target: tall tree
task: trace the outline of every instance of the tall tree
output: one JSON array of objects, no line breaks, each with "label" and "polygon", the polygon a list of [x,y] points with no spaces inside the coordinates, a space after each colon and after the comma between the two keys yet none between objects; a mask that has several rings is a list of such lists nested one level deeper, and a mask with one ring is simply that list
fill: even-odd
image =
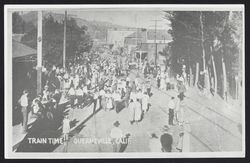
[{"label": "tall tree", "polygon": [[12,32],[18,34],[23,34],[25,32],[24,29],[25,23],[21,16],[20,16],[18,12],[14,12],[12,15]]},{"label": "tall tree", "polygon": [[[172,56],[171,60],[173,64],[172,67],[178,74],[179,61],[184,59],[184,63],[190,66],[189,74],[191,74],[193,69],[196,69],[195,86],[198,82],[203,86],[210,88],[211,85],[216,94],[218,89],[224,97],[229,84],[229,88],[233,88],[230,85],[232,77],[239,73],[241,67],[239,62],[242,51],[242,12],[213,11],[204,11],[200,12],[192,11],[175,11],[173,12],[166,12],[166,17],[171,23],[172,28],[169,32],[172,36],[173,39],[171,47]],[[200,78],[205,69],[207,71],[206,78]],[[203,70],[200,74],[199,70]]]},{"label": "tall tree", "polygon": [[[59,22],[54,19],[52,15],[47,16],[49,17],[44,17],[43,20],[43,55],[45,59],[54,64],[60,64],[62,63],[63,41],[63,22]],[[67,49],[66,53],[67,59],[68,60],[75,57],[75,56],[83,54],[85,52],[89,52],[93,44],[92,39],[88,33],[87,32],[87,27],[83,26],[79,27],[76,22],[75,19],[72,18],[67,21],[67,29],[66,36],[67,40],[68,40],[66,45]],[[22,42],[34,48],[36,48],[37,30],[35,27],[34,29],[30,31],[23,37]]]}]

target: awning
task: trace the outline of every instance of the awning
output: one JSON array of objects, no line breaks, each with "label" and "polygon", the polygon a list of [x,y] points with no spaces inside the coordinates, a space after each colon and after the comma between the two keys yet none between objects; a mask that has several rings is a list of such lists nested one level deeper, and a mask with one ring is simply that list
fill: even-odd
[{"label": "awning", "polygon": [[38,52],[36,50],[30,47],[12,39],[12,58],[16,58],[28,56],[33,55],[34,55]]}]

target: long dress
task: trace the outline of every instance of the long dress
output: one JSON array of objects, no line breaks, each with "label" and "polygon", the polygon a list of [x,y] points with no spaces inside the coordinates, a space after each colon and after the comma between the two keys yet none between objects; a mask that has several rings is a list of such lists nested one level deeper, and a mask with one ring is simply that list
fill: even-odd
[{"label": "long dress", "polygon": [[64,119],[63,122],[63,134],[68,134],[70,130],[70,120],[68,119]]},{"label": "long dress", "polygon": [[108,110],[112,109],[113,106],[112,101],[111,94],[109,93],[107,94],[106,95],[107,108]]},{"label": "long dress", "polygon": [[142,109],[145,113],[146,112],[148,108],[148,104],[149,96],[147,94],[143,94],[142,99]]},{"label": "long dress", "polygon": [[177,115],[178,119],[179,122],[182,123],[184,122],[184,107],[183,103],[180,103],[179,106],[179,110]]},{"label": "long dress", "polygon": [[165,74],[162,74],[161,76],[160,83],[160,87],[162,90],[166,90],[166,83],[165,78]]},{"label": "long dress", "polygon": [[136,96],[136,92],[134,92],[132,91],[130,95],[130,101],[131,99],[135,102],[137,97]]},{"label": "long dress", "polygon": [[102,107],[106,112],[107,108],[107,100],[106,95],[101,96],[102,100],[101,101],[101,105]]},{"label": "long dress", "polygon": [[135,103],[135,113],[134,120],[137,121],[141,120],[142,110],[141,109],[141,105],[137,100]]},{"label": "long dress", "polygon": [[130,121],[134,121],[135,119],[135,103],[133,102],[131,102],[128,107],[129,111],[129,119]]}]

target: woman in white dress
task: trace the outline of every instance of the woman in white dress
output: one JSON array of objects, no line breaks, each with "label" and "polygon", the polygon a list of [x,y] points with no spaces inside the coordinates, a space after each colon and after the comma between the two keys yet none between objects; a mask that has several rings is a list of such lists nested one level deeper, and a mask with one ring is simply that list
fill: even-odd
[{"label": "woman in white dress", "polygon": [[141,89],[139,89],[136,94],[136,98],[139,99],[139,102],[142,103],[142,100],[143,94]]},{"label": "woman in white dress", "polygon": [[148,109],[148,105],[149,97],[147,93],[148,92],[145,92],[142,97],[142,111],[145,113]]},{"label": "woman in white dress", "polygon": [[165,73],[163,72],[161,73],[160,86],[161,90],[166,90],[166,84],[165,77]]},{"label": "woman in white dress", "polygon": [[183,102],[185,102],[180,100],[180,96],[178,95],[176,106],[176,119],[179,125],[183,124],[184,120],[183,119],[184,110],[183,112]]},{"label": "woman in white dress", "polygon": [[100,94],[99,92],[101,100],[101,101],[100,105],[101,103],[102,110],[103,108],[106,112],[107,110],[106,97],[106,93],[104,89],[101,89]]},{"label": "woman in white dress", "polygon": [[69,141],[68,140],[68,136],[70,131],[70,121],[68,116],[66,116],[63,121],[63,137],[65,142]]},{"label": "woman in white dress", "polygon": [[133,100],[135,103],[136,99],[136,92],[134,91],[132,91],[130,95],[130,100]]},{"label": "woman in white dress", "polygon": [[137,99],[137,100],[134,105],[135,105],[135,110],[134,119],[137,124],[141,119],[142,113],[141,106],[141,102],[140,104],[139,99]]},{"label": "woman in white dress", "polygon": [[83,91],[81,87],[82,86],[78,86],[75,91],[77,102],[76,106],[79,110],[80,108],[80,107],[83,102]]},{"label": "woman in white dress", "polygon": [[107,104],[106,105],[108,110],[111,110],[113,108],[112,95],[110,90],[107,90],[106,96],[106,100]]},{"label": "woman in white dress", "polygon": [[135,104],[133,100],[134,99],[131,99],[129,105],[128,104],[129,114],[129,119],[131,124],[133,124],[135,115],[135,105],[133,104]]},{"label": "woman in white dress", "polygon": [[74,106],[76,92],[75,91],[73,83],[70,87],[69,92],[68,90],[68,95],[70,100],[71,108],[75,107]]},{"label": "woman in white dress", "polygon": [[166,71],[165,81],[166,85],[166,90],[170,90],[171,85],[170,84],[170,80],[169,75]]}]

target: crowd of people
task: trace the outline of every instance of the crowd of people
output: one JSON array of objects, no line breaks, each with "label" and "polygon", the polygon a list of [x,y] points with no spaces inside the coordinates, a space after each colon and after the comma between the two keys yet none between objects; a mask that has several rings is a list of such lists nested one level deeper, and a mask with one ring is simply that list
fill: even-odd
[{"label": "crowd of people", "polygon": [[[22,107],[23,117],[23,129],[25,133],[27,130],[28,113],[30,109],[33,116],[53,119],[53,110],[56,109],[62,96],[66,97],[70,103],[71,109],[82,109],[89,101],[94,104],[93,113],[96,112],[98,106],[106,111],[115,110],[118,114],[123,107],[129,108],[131,114],[129,119],[132,125],[135,121],[137,123],[141,120],[144,113],[148,111],[148,102],[150,94],[150,85],[146,89],[146,84],[141,84],[138,77],[133,82],[130,78],[127,73],[122,74],[120,68],[114,60],[107,59],[99,57],[92,60],[88,58],[78,57],[74,61],[70,62],[66,68],[61,68],[54,65],[45,67],[43,69],[43,88],[42,92],[33,99],[28,99],[28,91],[24,89],[24,92],[20,99],[20,103]],[[27,101],[32,101],[31,104]]]},{"label": "crowd of people", "polygon": [[[23,119],[23,132],[27,132],[28,114],[30,109],[33,116],[41,118],[54,119],[53,110],[56,110],[60,102],[61,97],[66,98],[70,105],[70,109],[82,109],[87,105],[93,103],[93,114],[95,114],[98,109],[102,109],[105,111],[111,111],[113,110],[118,114],[122,109],[127,108],[129,112],[128,120],[131,125],[136,124],[142,121],[144,116],[149,110],[150,105],[149,100],[152,95],[151,89],[152,81],[150,74],[154,72],[145,65],[143,69],[145,79],[141,80],[138,73],[135,79],[132,80],[129,75],[129,70],[122,71],[116,60],[111,57],[103,58],[99,56],[98,58],[81,57],[77,57],[64,68],[55,65],[44,67],[42,79],[43,91],[32,100],[28,98],[28,91],[24,90],[19,102],[22,107]],[[179,94],[176,102],[174,97],[172,97],[168,105],[169,113],[169,125],[173,125],[174,116],[177,122],[182,123],[183,121],[183,111],[180,107],[184,98],[184,93],[186,90],[185,82],[186,82],[185,72],[183,70],[183,74],[177,75],[177,86]],[[160,90],[168,90],[173,89],[173,85],[170,81],[169,69],[164,70],[158,69],[156,78],[157,86]],[[62,131],[65,139],[67,141],[70,130],[70,120],[68,115],[66,115],[62,123]],[[33,101],[30,104],[29,101]]]}]

